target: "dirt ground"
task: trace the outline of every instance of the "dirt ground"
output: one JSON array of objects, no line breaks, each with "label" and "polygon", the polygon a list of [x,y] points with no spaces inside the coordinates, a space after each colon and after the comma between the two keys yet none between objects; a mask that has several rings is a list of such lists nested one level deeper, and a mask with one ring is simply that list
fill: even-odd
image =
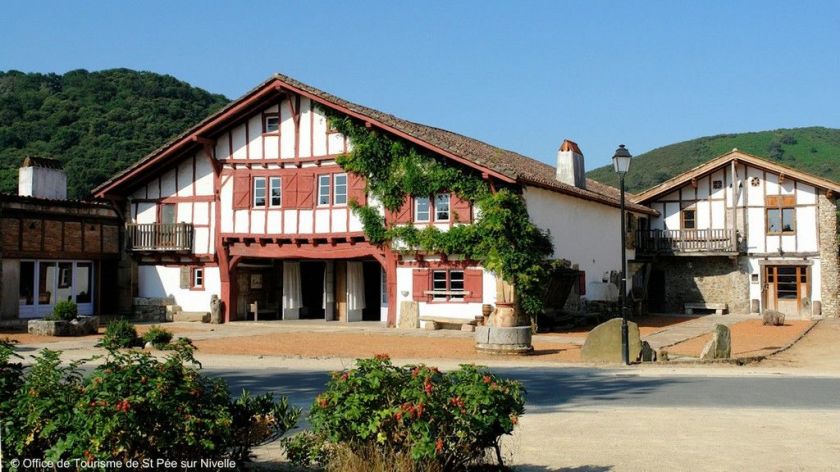
[{"label": "dirt ground", "polygon": [[759,364],[763,368],[770,368],[795,369],[799,372],[805,372],[810,374],[829,375],[835,375],[840,374],[840,340],[840,318],[829,318],[821,321],[803,338],[790,349],[766,359]]},{"label": "dirt ground", "polygon": [[[813,321],[803,320],[787,321],[784,326],[763,326],[761,319],[754,319],[741,322],[731,326],[732,346],[732,357],[738,358],[768,355],[794,342],[807,330],[813,325]],[[703,347],[711,340],[713,334],[709,333],[677,344],[666,349],[669,353],[681,356],[698,357],[702,351]]]},{"label": "dirt ground", "polygon": [[[691,316],[671,316],[647,315],[630,320],[638,324],[641,336],[644,337],[664,330],[675,325],[687,322],[696,318]],[[594,326],[584,326],[575,328],[570,330],[554,331],[547,333],[541,333],[542,336],[559,336],[578,337],[583,341]]]}]

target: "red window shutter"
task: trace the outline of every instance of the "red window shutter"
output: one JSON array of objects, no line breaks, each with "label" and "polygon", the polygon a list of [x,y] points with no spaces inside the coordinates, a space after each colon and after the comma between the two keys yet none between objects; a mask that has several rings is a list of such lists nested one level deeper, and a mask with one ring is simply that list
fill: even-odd
[{"label": "red window shutter", "polygon": [[366,205],[366,182],[364,177],[355,173],[348,173],[349,187],[349,200],[357,203],[362,206]]},{"label": "red window shutter", "polygon": [[412,219],[412,198],[410,195],[406,197],[402,206],[395,214],[395,218],[394,219],[395,223],[410,223]]},{"label": "red window shutter", "polygon": [[483,271],[479,269],[468,269],[464,271],[464,286],[466,291],[469,292],[464,299],[467,302],[477,302],[479,303],[483,301]]},{"label": "red window shutter", "polygon": [[425,292],[430,289],[430,284],[429,277],[430,271],[427,269],[413,269],[413,285],[412,290],[413,300],[418,301],[427,301],[427,296]]},{"label": "red window shutter", "polygon": [[251,207],[251,180],[250,175],[246,174],[241,175],[235,175],[233,185],[233,203],[232,205],[233,209],[247,209]]},{"label": "red window shutter", "polygon": [[450,197],[450,203],[451,209],[454,215],[453,221],[464,223],[472,223],[472,208],[470,200],[463,200],[453,192]]},{"label": "red window shutter", "polygon": [[586,276],[585,271],[580,271],[579,274],[579,282],[578,280],[579,288],[579,295],[582,295],[581,296],[586,294]]},{"label": "red window shutter", "polygon": [[300,172],[297,177],[298,182],[297,185],[297,208],[310,208],[314,207],[314,198],[313,196],[315,184],[315,177],[314,173],[308,172]]},{"label": "red window shutter", "polygon": [[297,196],[298,174],[289,174],[284,176],[283,175],[282,190],[282,202],[284,208],[297,208]]}]

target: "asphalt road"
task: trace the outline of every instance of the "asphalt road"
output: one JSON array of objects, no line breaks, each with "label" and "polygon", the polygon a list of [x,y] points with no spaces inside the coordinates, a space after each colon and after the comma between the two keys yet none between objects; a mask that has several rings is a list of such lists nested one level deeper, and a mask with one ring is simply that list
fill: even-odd
[{"label": "asphalt road", "polygon": [[[640,376],[626,370],[611,370],[576,368],[494,368],[495,373],[522,381],[527,389],[527,411],[540,413],[566,410],[579,407],[650,407],[727,408],[815,409],[840,409],[837,393],[840,389],[840,378],[753,375],[738,377],[691,376],[683,374],[675,375]],[[307,409],[319,392],[323,391],[330,373],[322,370],[293,370],[280,367],[271,369],[231,369],[205,368],[204,373],[225,377],[234,393],[246,388],[256,393],[270,391],[288,396],[291,402]]]}]

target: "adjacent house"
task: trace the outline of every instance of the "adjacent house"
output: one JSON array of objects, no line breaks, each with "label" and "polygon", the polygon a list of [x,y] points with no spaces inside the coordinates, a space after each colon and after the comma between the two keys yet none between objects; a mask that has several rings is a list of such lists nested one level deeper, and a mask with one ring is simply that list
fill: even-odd
[{"label": "adjacent house", "polygon": [[[481,314],[481,304],[495,302],[496,278],[476,261],[400,252],[389,246],[371,244],[349,202],[368,202],[365,176],[348,173],[335,160],[352,149],[352,141],[329,126],[326,109],[356,119],[366,126],[424,149],[446,163],[480,176],[490,189],[508,188],[523,196],[532,222],[551,233],[555,257],[565,259],[579,275],[575,297],[583,295],[588,284],[601,282],[620,269],[620,214],[617,190],[584,178],[583,156],[575,142],[565,141],[558,152],[557,167],[448,131],[407,121],[342,99],[278,74],[96,188],[95,196],[113,201],[125,213],[126,249],[133,259],[132,291],[139,298],[168,298],[186,311],[208,311],[212,294],[220,295],[228,322],[256,316],[287,319],[370,320],[397,325],[400,301],[418,301],[420,316],[439,316],[469,319]],[[457,224],[469,224],[480,217],[470,203],[445,190],[436,194],[407,198],[401,211],[384,214],[388,224],[434,225],[443,230]],[[656,211],[631,201],[627,210],[641,218],[658,216]]]},{"label": "adjacent house", "polygon": [[66,177],[59,161],[45,158],[26,157],[19,171],[19,191],[17,195],[0,194],[0,315],[2,320],[42,317],[51,313],[57,301],[68,300],[76,302],[81,315],[117,311],[116,281],[118,270],[122,221],[112,206],[105,202],[66,200]]},{"label": "adjacent house", "polygon": [[648,303],[651,311],[680,312],[691,303],[726,304],[731,312],[758,313],[766,309],[779,310],[791,317],[838,316],[838,290],[837,197],[840,193],[840,184],[772,162],[736,149],[639,194],[634,200],[655,210],[659,213],[638,229],[636,259],[651,265],[648,287]]}]

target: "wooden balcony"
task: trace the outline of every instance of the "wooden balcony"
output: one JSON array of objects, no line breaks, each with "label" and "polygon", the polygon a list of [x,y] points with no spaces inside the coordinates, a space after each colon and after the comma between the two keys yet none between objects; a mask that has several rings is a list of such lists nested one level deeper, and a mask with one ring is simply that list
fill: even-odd
[{"label": "wooden balcony", "polygon": [[638,255],[737,255],[739,251],[738,234],[735,229],[697,229],[695,230],[646,230],[637,232],[636,249]]},{"label": "wooden balcony", "polygon": [[127,224],[128,250],[138,252],[188,252],[192,250],[193,232],[193,225],[188,223],[179,223],[163,224],[154,223],[150,224]]}]

